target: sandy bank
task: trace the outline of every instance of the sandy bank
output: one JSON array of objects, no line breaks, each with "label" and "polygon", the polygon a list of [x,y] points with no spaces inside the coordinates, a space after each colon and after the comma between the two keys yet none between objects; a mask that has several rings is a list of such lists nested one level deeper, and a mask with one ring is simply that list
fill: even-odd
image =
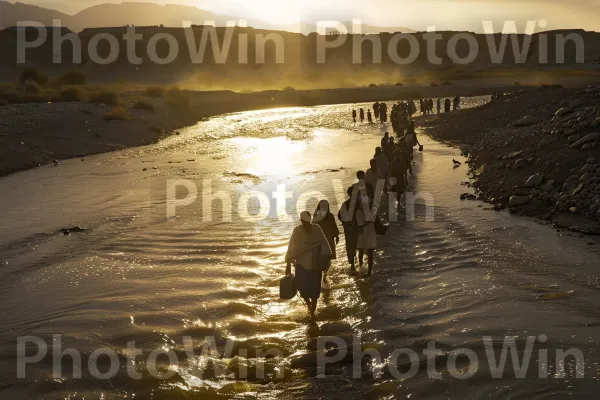
[{"label": "sandy bank", "polygon": [[494,205],[497,210],[508,208],[515,213],[538,217],[552,222],[559,227],[572,229],[591,234],[600,234],[600,146],[600,86],[593,86],[581,89],[565,89],[557,88],[523,91],[506,96],[482,107],[420,119],[419,123],[436,139],[453,143],[461,147],[469,158],[470,168],[475,180],[474,186],[484,200]]}]

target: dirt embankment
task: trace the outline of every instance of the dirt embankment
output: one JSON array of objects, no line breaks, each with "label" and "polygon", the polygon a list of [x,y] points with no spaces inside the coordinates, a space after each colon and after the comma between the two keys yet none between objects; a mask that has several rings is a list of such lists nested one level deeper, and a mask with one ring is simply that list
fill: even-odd
[{"label": "dirt embankment", "polygon": [[538,217],[551,221],[558,226],[592,234],[600,234],[600,96],[600,85],[579,89],[554,88],[524,91],[501,97],[482,107],[422,119],[420,124],[436,139],[453,143],[460,147],[469,158],[470,169],[475,179],[474,185],[482,199],[494,205],[495,209],[509,208],[511,212]]},{"label": "dirt embankment", "polygon": [[[276,107],[399,100],[421,95],[426,96],[449,96],[455,93],[474,95],[493,92],[498,89],[436,87],[401,88],[390,87],[382,88],[333,89],[305,91],[269,91],[250,93],[238,93],[227,91],[204,92],[178,91],[175,105],[169,93],[163,98],[146,97],[143,90],[126,90],[118,94],[120,101],[119,112],[114,113],[114,105],[82,102],[56,102],[61,99],[36,103],[0,105],[0,176],[60,160],[154,143],[167,136],[175,134],[177,129],[192,125],[204,118],[224,113]],[[140,109],[134,103],[151,104]]]}]

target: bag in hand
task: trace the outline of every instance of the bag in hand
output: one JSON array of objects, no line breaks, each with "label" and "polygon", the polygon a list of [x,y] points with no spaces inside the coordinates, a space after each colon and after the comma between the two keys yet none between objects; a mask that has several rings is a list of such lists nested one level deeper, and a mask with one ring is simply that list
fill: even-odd
[{"label": "bag in hand", "polygon": [[284,300],[291,300],[296,296],[297,292],[297,287],[295,277],[290,275],[285,277],[280,280],[280,298]]}]

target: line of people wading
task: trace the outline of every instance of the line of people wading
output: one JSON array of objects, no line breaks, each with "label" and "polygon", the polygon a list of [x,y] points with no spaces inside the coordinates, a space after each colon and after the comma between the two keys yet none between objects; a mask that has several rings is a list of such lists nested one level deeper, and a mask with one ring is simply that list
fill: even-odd
[{"label": "line of people wading", "polygon": [[[390,120],[395,137],[386,132],[381,140],[381,146],[376,148],[368,170],[356,172],[358,181],[347,189],[348,198],[342,205],[337,216],[342,223],[347,257],[351,274],[357,272],[356,262],[360,271],[364,266],[364,257],[367,256],[367,277],[373,273],[375,251],[377,247],[377,236],[385,234],[387,227],[380,219],[380,202],[386,192],[395,193],[398,200],[404,192],[408,183],[408,174],[412,175],[412,166],[414,147],[419,145],[419,151],[423,151],[423,146],[418,141],[412,116],[418,111],[413,100],[406,102],[397,102],[391,107]],[[300,214],[301,224],[294,228],[285,258],[286,262],[286,277],[280,281],[280,298],[291,299],[299,292],[307,307],[311,318],[314,318],[318,300],[322,289],[328,289],[328,272],[332,260],[337,258],[336,246],[339,242],[340,232],[327,200],[321,200],[313,214],[306,210]],[[383,123],[388,122],[387,104],[378,102],[373,105],[373,115],[369,109],[366,115],[368,122],[372,123],[372,116]],[[421,99],[421,114],[433,113],[433,99]],[[453,101],[454,110],[460,108],[460,98],[456,97]],[[446,112],[450,111],[450,99],[446,99],[444,103]],[[365,115],[364,109],[360,109],[358,115],[363,123]],[[357,112],[353,109],[353,118],[356,123]],[[437,99],[439,114],[442,101]],[[295,275],[292,277],[292,263],[295,267]]]},{"label": "line of people wading", "polygon": [[[389,118],[396,134],[398,126],[406,126],[407,122],[418,111],[415,101],[411,100],[406,102],[399,102],[393,105]],[[364,108],[361,108],[357,111],[352,109],[352,119],[355,124],[358,122],[357,117],[363,124],[366,118],[368,123],[373,123],[374,119],[383,123],[388,123],[388,107],[386,103],[382,102],[376,102],[373,106],[373,114],[369,108],[366,114]],[[444,99],[440,98],[437,99],[437,114],[442,113],[442,104],[446,113],[458,110],[461,102],[460,96],[457,96],[452,99],[448,98]],[[427,115],[434,114],[434,100],[431,98],[419,99],[420,111],[421,115]]]}]

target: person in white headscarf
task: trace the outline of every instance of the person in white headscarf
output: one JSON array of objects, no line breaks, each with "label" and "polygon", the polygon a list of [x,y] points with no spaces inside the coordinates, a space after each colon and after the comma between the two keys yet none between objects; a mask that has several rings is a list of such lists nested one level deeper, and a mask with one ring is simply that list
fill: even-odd
[{"label": "person in white headscarf", "polygon": [[295,275],[296,285],[301,297],[304,299],[311,317],[314,318],[318,300],[321,293],[321,282],[323,269],[318,260],[327,257],[331,258],[332,254],[329,244],[320,226],[316,224],[312,224],[310,212],[305,211],[300,214],[301,220],[301,225],[295,227],[291,236],[287,252],[285,258],[287,264],[286,269],[286,275],[291,275],[291,266],[293,262],[295,266]]}]

